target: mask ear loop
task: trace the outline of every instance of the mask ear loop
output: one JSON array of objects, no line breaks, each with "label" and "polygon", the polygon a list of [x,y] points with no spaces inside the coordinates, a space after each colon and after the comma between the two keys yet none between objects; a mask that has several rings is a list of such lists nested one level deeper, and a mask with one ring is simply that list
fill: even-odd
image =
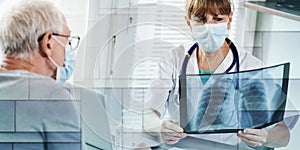
[{"label": "mask ear loop", "polygon": [[[66,45],[65,45],[55,37],[53,35],[53,39],[59,43],[59,44],[65,48],[65,46],[68,46]],[[49,55],[48,57],[49,59],[57,68],[61,67],[56,63],[55,62]],[[66,54],[65,53],[65,55],[66,55]]]},{"label": "mask ear loop", "polygon": [[[47,52],[42,52],[42,55],[47,56],[48,59],[54,64],[57,69],[60,67],[48,54],[45,53]],[[38,39],[38,43],[39,42],[44,38],[45,34],[41,35]],[[53,36],[54,40],[58,42],[59,44],[63,46],[62,42],[57,39],[55,39],[57,38]],[[56,78],[56,74],[55,73],[54,78]]]},{"label": "mask ear loop", "polygon": [[61,46],[65,47],[65,45],[59,40],[54,36],[53,35],[53,39],[58,42]]},{"label": "mask ear loop", "polygon": [[55,63],[55,62],[49,55],[48,58],[58,69],[59,67],[57,63]]}]

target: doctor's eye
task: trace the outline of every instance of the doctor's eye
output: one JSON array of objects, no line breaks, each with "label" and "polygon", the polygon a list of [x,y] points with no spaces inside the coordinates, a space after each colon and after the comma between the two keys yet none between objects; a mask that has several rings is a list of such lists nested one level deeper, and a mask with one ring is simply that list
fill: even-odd
[{"label": "doctor's eye", "polygon": [[223,20],[223,18],[219,17],[213,19],[218,22],[219,22]]},{"label": "doctor's eye", "polygon": [[198,23],[204,24],[206,22],[206,18],[204,17],[200,18],[195,18],[194,21],[196,21]]}]

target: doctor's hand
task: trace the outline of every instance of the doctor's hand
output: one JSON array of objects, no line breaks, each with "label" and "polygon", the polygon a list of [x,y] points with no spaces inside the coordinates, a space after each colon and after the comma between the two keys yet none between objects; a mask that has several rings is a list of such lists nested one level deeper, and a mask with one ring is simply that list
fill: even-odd
[{"label": "doctor's hand", "polygon": [[188,135],[185,133],[183,133],[183,129],[176,123],[170,120],[165,120],[162,122],[161,129],[161,137],[163,141],[167,144],[176,144],[180,140],[186,137]]},{"label": "doctor's hand", "polygon": [[267,142],[268,132],[267,130],[259,129],[245,129],[242,131],[238,131],[237,135],[241,140],[242,141],[246,143],[248,145],[254,147],[258,146],[262,146]]},{"label": "doctor's hand", "polygon": [[148,146],[144,143],[139,143],[134,150],[153,150],[149,147],[146,147]]}]

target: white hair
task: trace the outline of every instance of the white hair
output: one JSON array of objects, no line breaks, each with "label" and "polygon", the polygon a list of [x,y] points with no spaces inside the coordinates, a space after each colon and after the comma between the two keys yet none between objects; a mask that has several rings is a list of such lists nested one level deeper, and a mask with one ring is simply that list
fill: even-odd
[{"label": "white hair", "polygon": [[32,55],[38,52],[39,50],[38,38],[42,36],[47,32],[56,32],[60,33],[63,31],[63,27],[64,19],[62,14],[52,3],[42,0],[27,0],[19,2],[6,12],[1,19],[0,34],[0,45],[4,55],[19,58],[27,58]]}]

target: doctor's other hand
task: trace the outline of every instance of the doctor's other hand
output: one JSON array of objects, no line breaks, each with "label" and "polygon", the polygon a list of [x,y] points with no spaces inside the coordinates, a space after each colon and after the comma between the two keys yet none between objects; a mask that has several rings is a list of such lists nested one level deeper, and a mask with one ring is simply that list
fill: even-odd
[{"label": "doctor's other hand", "polygon": [[267,142],[268,135],[268,131],[267,130],[259,129],[249,129],[247,128],[242,131],[238,131],[237,135],[241,140],[242,141],[246,143],[248,145],[253,147],[262,146]]},{"label": "doctor's other hand", "polygon": [[188,135],[185,133],[183,133],[183,129],[178,125],[179,124],[170,120],[165,120],[162,122],[161,129],[161,139],[167,144],[176,144],[178,142],[182,139],[186,137]]}]

